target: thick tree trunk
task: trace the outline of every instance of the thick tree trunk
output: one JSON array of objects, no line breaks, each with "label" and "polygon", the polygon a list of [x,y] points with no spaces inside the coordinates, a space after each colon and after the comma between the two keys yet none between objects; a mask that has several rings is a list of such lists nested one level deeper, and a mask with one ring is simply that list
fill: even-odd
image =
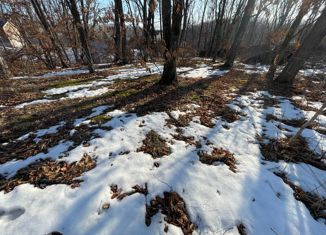
[{"label": "thick tree trunk", "polygon": [[121,61],[123,64],[127,64],[128,63],[127,52],[127,33],[125,23],[125,18],[123,10],[122,1],[120,0],[116,0],[117,8],[119,13],[120,19],[120,26],[121,32],[120,30],[121,36]]},{"label": "thick tree trunk", "polygon": [[242,39],[244,35],[246,29],[248,25],[250,18],[251,15],[254,9],[255,3],[256,0],[248,0],[248,2],[245,8],[243,17],[242,18],[239,28],[236,34],[232,45],[227,57],[226,61],[224,65],[225,68],[229,68],[233,66],[234,61],[238,50]]},{"label": "thick tree trunk", "polygon": [[115,16],[114,19],[115,33],[114,37],[115,47],[115,56],[114,61],[117,62],[121,59],[121,30],[120,25],[121,27],[120,20],[120,12],[118,8],[119,2],[119,0],[115,0],[115,5],[114,12]]},{"label": "thick tree trunk", "polygon": [[74,22],[79,33],[79,35],[82,47],[85,54],[88,68],[89,72],[91,73],[95,72],[94,67],[93,60],[90,51],[87,37],[86,36],[85,30],[83,27],[77,5],[76,0],[66,0],[74,20]]},{"label": "thick tree trunk", "polygon": [[125,23],[125,19],[123,10],[122,1],[120,0],[115,0],[115,10],[114,8],[115,16],[115,21],[114,19],[115,25],[115,37],[114,35],[115,47],[116,50],[115,55],[115,61],[119,61],[119,59],[122,64],[126,64],[128,63],[127,52],[127,39]]},{"label": "thick tree trunk", "polygon": [[12,76],[6,63],[2,56],[0,54],[0,80],[3,79],[7,79],[11,77]]},{"label": "thick tree trunk", "polygon": [[164,68],[161,80],[160,79],[160,84],[165,85],[177,84],[176,63],[176,56],[178,45],[178,38],[179,40],[181,30],[182,14],[184,6],[184,0],[175,0],[173,6],[172,23],[171,27],[171,0],[166,0],[162,2],[163,24],[163,34],[166,48],[164,53],[165,61]]},{"label": "thick tree trunk", "polygon": [[326,8],[324,8],[321,14],[314,25],[309,34],[303,41],[300,47],[291,58],[289,62],[278,77],[274,80],[276,84],[277,83],[283,83],[291,86],[295,77],[299,71],[303,66],[305,61],[317,47],[325,36],[326,34]]},{"label": "thick tree trunk", "polygon": [[288,31],[286,36],[284,40],[280,46],[276,48],[275,49],[274,53],[267,76],[268,80],[273,80],[277,67],[282,59],[285,55],[285,52],[288,47],[290,42],[293,38],[295,33],[301,22],[304,16],[305,16],[309,9],[310,4],[307,2],[311,0],[307,0],[302,3],[302,4],[299,12]]}]

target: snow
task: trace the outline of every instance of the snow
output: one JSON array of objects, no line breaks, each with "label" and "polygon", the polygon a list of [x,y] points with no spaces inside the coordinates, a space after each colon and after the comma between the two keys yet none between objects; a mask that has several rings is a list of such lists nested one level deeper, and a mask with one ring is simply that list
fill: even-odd
[{"label": "snow", "polygon": [[229,72],[229,70],[225,70],[213,69],[214,68],[206,65],[202,65],[197,68],[190,70],[187,72],[181,75],[182,77],[191,78],[205,78],[217,76],[222,76]]},{"label": "snow", "polygon": [[315,69],[308,69],[300,70],[299,73],[300,73],[304,76],[310,77],[316,75],[322,74],[326,74],[326,66],[325,68]]},{"label": "snow", "polygon": [[[0,216],[0,233],[4,235],[19,234],[47,234],[52,231],[59,231],[66,235],[82,234],[164,234],[165,221],[160,213],[154,216],[149,227],[145,226],[145,204],[157,195],[162,195],[164,191],[176,191],[183,197],[192,221],[198,225],[194,234],[239,234],[236,227],[240,222],[245,225],[249,234],[254,235],[268,234],[311,235],[326,234],[326,228],[323,221],[315,221],[304,204],[294,198],[292,189],[273,173],[280,171],[285,172],[290,180],[304,189],[326,197],[326,176],[325,172],[306,164],[264,161],[256,136],[262,136],[266,142],[273,138],[281,138],[294,133],[299,129],[273,120],[267,121],[266,114],[272,114],[281,119],[308,119],[314,115],[315,111],[305,111],[295,107],[289,98],[274,96],[265,91],[259,91],[254,93],[238,96],[227,106],[244,114],[241,119],[232,123],[227,123],[218,116],[212,121],[216,124],[212,129],[200,124],[199,117],[194,117],[188,126],[181,128],[184,136],[193,136],[201,145],[200,150],[211,152],[214,147],[220,147],[234,153],[237,163],[237,172],[233,173],[225,164],[207,165],[200,163],[196,147],[175,139],[176,127],[165,125],[169,115],[165,112],[156,112],[141,116],[113,108],[115,104],[95,107],[90,115],[74,120],[74,128],[82,124],[90,125],[90,119],[99,115],[106,115],[112,118],[102,127],[113,127],[110,131],[99,128],[93,131],[99,136],[91,140],[88,147],[80,145],[71,150],[73,143],[64,139],[44,153],[40,153],[23,160],[13,160],[0,165],[0,173],[9,179],[21,169],[38,160],[48,158],[70,162],[79,161],[86,152],[96,159],[97,166],[80,177],[83,181],[79,187],[73,189],[66,185],[51,185],[42,190],[29,184],[18,185],[11,193],[0,192],[0,211],[21,211],[14,216]],[[134,79],[162,72],[163,66],[149,63],[144,67],[125,66],[115,70],[116,74],[89,83],[45,90],[45,98],[62,94],[62,99],[69,99],[99,96],[110,91],[109,87],[100,87],[111,84],[118,79]],[[172,151],[170,155],[155,160],[148,154],[137,151],[149,130],[154,130],[165,139]],[[194,68],[182,67],[176,71],[186,78],[206,78],[214,76],[222,76],[228,73],[203,64]],[[120,201],[111,198],[110,185],[116,184],[125,191],[129,191],[136,184],[143,186],[147,182],[149,193],[146,198],[140,194],[135,194]],[[326,136],[306,128],[301,135],[308,141],[310,149],[320,154],[326,150]],[[39,141],[44,135],[56,133],[66,123],[62,122],[54,126],[21,136],[16,140],[23,141],[32,134],[36,135],[35,142]],[[244,65],[242,70],[248,73],[264,73],[268,71],[268,66],[258,65]],[[173,110],[168,114],[176,118],[201,107],[196,104],[188,104],[188,112]],[[261,98],[265,96],[275,99],[280,103],[274,107],[263,107]],[[17,108],[55,101],[48,99],[42,99],[17,105]],[[84,70],[65,70],[60,73],[56,72],[44,76],[57,76],[78,73]],[[181,229],[169,224],[169,234],[182,234]],[[319,124],[326,128],[326,117],[322,115],[318,118]],[[308,102],[309,107],[319,108],[322,102]],[[306,101],[304,96],[293,96],[292,100]],[[102,210],[102,205],[109,202],[110,206],[109,210]],[[153,166],[154,162],[161,164],[158,168]],[[207,139],[213,144],[208,146]],[[70,134],[77,130],[71,129]],[[223,127],[227,124],[228,129]]]},{"label": "snow", "polygon": [[69,86],[58,88],[54,88],[44,91],[45,94],[50,95],[54,95],[63,94],[69,92],[78,90],[84,88],[88,88],[92,86],[92,84],[83,84],[79,85],[75,85]]},{"label": "snow", "polygon": [[[101,106],[94,109],[90,116],[75,120],[75,125],[86,123],[90,118],[104,113],[113,118],[103,125],[113,127],[112,131],[95,130],[99,137],[90,141],[90,147],[79,146],[68,152],[62,160],[71,162],[80,160],[85,152],[96,158],[97,164],[96,168],[83,174],[81,186],[73,189],[65,185],[53,185],[43,189],[36,188],[28,184],[18,186],[8,194],[0,193],[1,208],[7,211],[19,207],[24,212],[13,220],[0,218],[0,234],[46,234],[52,231],[60,231],[66,235],[73,234],[163,234],[164,224],[162,214],[155,215],[149,228],[145,224],[145,203],[157,195],[162,195],[164,191],[176,190],[184,199],[191,218],[199,227],[194,234],[238,234],[236,227],[241,221],[247,228],[248,234],[258,235],[263,234],[298,234],[317,235],[326,233],[326,228],[322,221],[317,221],[313,219],[305,205],[294,198],[292,189],[272,172],[282,170],[286,172],[291,180],[305,189],[317,191],[320,195],[326,195],[324,188],[319,186],[321,182],[325,182],[326,176],[323,171],[303,164],[265,162],[261,165],[261,152],[255,136],[266,132],[281,134],[287,132],[278,129],[277,123],[265,121],[266,113],[272,112],[284,118],[297,118],[306,113],[295,108],[288,99],[281,97],[273,97],[280,101],[280,108],[260,108],[258,98],[269,94],[264,91],[238,97],[229,106],[236,109],[241,105],[246,105],[242,110],[247,116],[241,120],[228,124],[230,129],[223,128],[224,121],[217,117],[213,129],[196,122],[196,118],[187,126],[182,128],[186,136],[192,136],[203,145],[202,150],[211,151],[212,147],[205,144],[206,137],[216,146],[233,152],[237,161],[238,173],[232,173],[225,164],[213,166],[200,163],[194,146],[172,139],[176,128],[165,125],[169,116],[164,112],[153,113],[139,117],[135,114],[119,110],[105,111],[111,106]],[[149,130],[154,130],[165,139],[172,150],[171,155],[154,160],[149,154],[137,151]],[[11,176],[18,170],[32,162],[50,156],[54,159],[58,159],[59,155],[66,152],[71,143],[63,141],[49,150],[48,154],[42,153],[20,161],[13,161],[0,165],[0,172]],[[110,184],[116,184],[126,192],[135,184],[143,185],[147,182],[149,193],[146,200],[142,194],[135,194],[119,201],[110,198]],[[181,229],[169,224],[169,234],[182,234]],[[110,207],[106,212],[100,208],[106,202],[110,202]],[[175,110],[171,114],[177,118],[182,112]],[[52,132],[57,128],[52,127],[47,131],[39,131],[39,133]],[[154,161],[161,163],[159,168],[153,168]],[[199,108],[198,105],[190,105],[189,108]],[[326,147],[325,139],[320,143]],[[119,154],[130,150],[129,154]]]},{"label": "snow", "polygon": [[128,68],[117,69],[118,74],[109,76],[104,80],[112,81],[118,79],[135,79],[146,76],[150,75],[155,74],[161,73],[163,71],[163,67],[162,65],[158,65],[151,63],[147,63],[145,67],[141,67],[137,68],[138,67]]},{"label": "snow", "polygon": [[63,69],[65,70],[49,72],[42,75],[32,76],[18,76],[11,78],[14,79],[37,79],[54,77],[61,76],[74,75],[90,73],[89,72],[87,69]]},{"label": "snow", "polygon": [[110,90],[109,89],[105,87],[100,89],[90,90],[85,88],[77,91],[71,92],[71,91],[67,93],[67,98],[73,99],[74,98],[92,97],[101,95],[106,93]]},{"label": "snow", "polygon": [[[49,149],[48,153],[40,153],[36,155],[30,157],[24,160],[13,160],[0,165],[0,174],[1,174],[9,178],[10,177],[14,176],[18,170],[23,168],[36,161],[42,159],[48,158],[55,159],[53,160],[58,159],[61,154],[68,150],[71,145],[72,147],[73,142],[64,142],[64,141]],[[1,218],[0,221],[1,222]]]},{"label": "snow", "polygon": [[35,100],[30,102],[26,102],[15,106],[15,108],[19,109],[23,108],[27,106],[39,104],[43,104],[53,102],[53,100],[45,99],[38,99],[40,100]]}]

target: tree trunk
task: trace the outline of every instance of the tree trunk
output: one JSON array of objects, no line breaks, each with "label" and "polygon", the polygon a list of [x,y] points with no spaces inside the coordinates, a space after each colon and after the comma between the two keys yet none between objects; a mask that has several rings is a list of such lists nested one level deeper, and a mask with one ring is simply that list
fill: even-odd
[{"label": "tree trunk", "polygon": [[122,1],[120,0],[115,0],[117,11],[118,9],[118,12],[120,20],[120,29],[121,37],[120,35],[121,41],[121,60],[122,64],[126,64],[128,63],[127,52],[127,33],[125,23],[125,19],[123,10]]},{"label": "tree trunk", "polygon": [[94,67],[93,60],[90,51],[87,37],[86,36],[85,30],[81,21],[80,14],[78,10],[76,0],[66,0],[74,20],[74,24],[75,24],[78,31],[82,47],[85,54],[88,68],[89,72],[91,73],[95,72]]},{"label": "tree trunk", "polygon": [[202,15],[200,27],[199,36],[197,46],[197,50],[200,51],[200,46],[202,37],[202,33],[204,21],[206,11],[208,0],[205,0],[204,5],[203,13]]},{"label": "tree trunk", "polygon": [[213,62],[215,62],[219,51],[220,49],[222,32],[223,20],[225,14],[226,0],[222,0],[219,7],[219,19],[217,23],[218,24],[217,26],[216,45],[215,50],[213,56]]},{"label": "tree trunk", "polygon": [[0,54],[0,80],[3,79],[7,79],[11,77],[12,76],[6,63],[2,56]]},{"label": "tree trunk", "polygon": [[303,41],[300,47],[291,58],[289,62],[278,77],[274,80],[276,84],[277,83],[281,83],[289,85],[292,85],[293,81],[295,77],[299,71],[303,66],[305,61],[317,47],[325,36],[326,34],[326,8],[324,8],[321,14],[314,25],[309,34]]},{"label": "tree trunk", "polygon": [[114,61],[116,62],[120,61],[121,57],[121,30],[120,25],[121,27],[120,20],[120,12],[118,8],[119,2],[119,0],[115,0],[114,17],[115,35],[114,34],[115,50],[115,56]]},{"label": "tree trunk", "polygon": [[309,9],[310,4],[308,2],[309,0],[308,1],[304,1],[302,4],[299,12],[288,31],[286,36],[284,40],[280,46],[276,48],[275,49],[268,73],[267,72],[267,77],[269,80],[273,80],[277,67],[282,59],[285,55],[286,50],[288,47],[290,42],[293,38],[295,33],[301,22],[303,17],[305,16]]},{"label": "tree trunk", "polygon": [[242,18],[239,28],[235,36],[233,43],[229,52],[225,63],[223,66],[223,67],[228,68],[232,67],[238,50],[242,39],[244,35],[246,29],[248,25],[250,18],[251,15],[254,9],[255,3],[256,0],[248,0],[248,2],[245,8],[243,17]]},{"label": "tree trunk", "polygon": [[64,61],[64,57],[59,45],[58,44],[56,40],[56,38],[48,22],[39,2],[37,1],[39,0],[31,0],[32,5],[42,25],[44,29],[47,33],[49,37],[54,48],[61,63],[62,67],[68,67],[67,63]]},{"label": "tree trunk", "polygon": [[175,0],[173,6],[172,23],[171,27],[171,0],[166,0],[162,2],[163,26],[163,35],[166,46],[164,55],[165,59],[164,69],[161,80],[160,79],[160,84],[165,85],[177,84],[176,63],[176,56],[178,45],[178,38],[179,40],[181,30],[182,14],[184,6],[184,0]]},{"label": "tree trunk", "polygon": [[179,40],[179,45],[181,44],[184,38],[186,30],[187,30],[188,16],[189,9],[191,2],[190,4],[189,0],[186,0],[184,10],[183,19],[182,28]]}]

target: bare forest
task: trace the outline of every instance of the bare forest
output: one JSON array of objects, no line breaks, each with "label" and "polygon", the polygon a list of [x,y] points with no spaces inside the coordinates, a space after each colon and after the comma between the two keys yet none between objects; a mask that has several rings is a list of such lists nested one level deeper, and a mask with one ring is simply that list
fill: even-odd
[{"label": "bare forest", "polygon": [[206,234],[219,235],[326,235],[326,0],[0,0],[0,235],[91,235],[95,234],[112,235]]}]

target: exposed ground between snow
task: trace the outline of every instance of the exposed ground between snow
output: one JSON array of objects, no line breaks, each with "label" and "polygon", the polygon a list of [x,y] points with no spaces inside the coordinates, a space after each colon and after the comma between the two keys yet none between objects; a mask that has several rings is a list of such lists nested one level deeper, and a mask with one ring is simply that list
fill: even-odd
[{"label": "exposed ground between snow", "polygon": [[2,86],[0,113],[0,234],[48,234],[55,231],[64,234],[185,234],[312,234],[317,235],[326,234],[326,176],[325,172],[326,128],[326,117],[324,112],[312,126],[304,130],[298,146],[287,145],[287,138],[296,132],[301,123],[313,116],[325,95],[325,73],[322,69],[302,71],[293,92],[269,90],[263,79],[267,66],[238,64],[231,71],[220,71],[217,64],[212,64],[205,60],[197,60],[178,68],[180,86],[163,89],[156,85],[162,70],[162,64],[133,65],[100,69],[93,75],[86,74],[83,69],[63,71],[12,80]]}]

